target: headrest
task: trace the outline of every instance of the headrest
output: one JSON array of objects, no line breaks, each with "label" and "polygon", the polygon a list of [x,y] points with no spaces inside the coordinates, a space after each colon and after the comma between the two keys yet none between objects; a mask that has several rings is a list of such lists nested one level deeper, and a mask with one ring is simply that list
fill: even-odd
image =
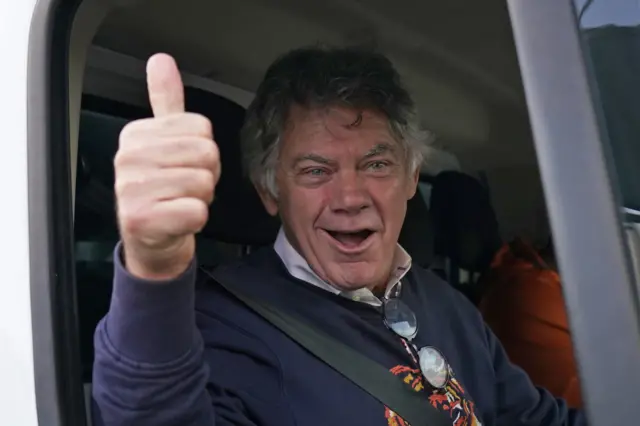
[{"label": "headrest", "polygon": [[434,255],[434,233],[432,221],[428,208],[421,192],[417,191],[413,198],[408,201],[406,215],[399,238],[399,243],[410,255],[414,264],[427,268],[431,265]]},{"label": "headrest", "polygon": [[[203,237],[234,244],[253,245],[264,245],[274,241],[279,227],[279,220],[268,215],[249,179],[244,176],[242,169],[242,159],[239,135],[244,118],[244,108],[224,98],[203,90],[187,87],[185,91],[186,110],[202,114],[212,121],[223,167],[221,178],[216,188],[216,197],[211,207],[209,221],[201,233]],[[150,109],[134,107],[84,94],[79,136],[79,170],[77,188],[77,204],[82,213],[76,216],[76,233],[117,233],[115,215],[113,161],[118,145],[118,134],[128,121],[152,115]],[[106,232],[105,227],[112,231]]]},{"label": "headrest", "polygon": [[439,173],[432,181],[432,186],[430,203],[431,213],[435,231],[435,253],[450,259],[461,268],[475,272],[482,272],[487,268],[501,244],[498,222],[492,206],[489,194],[485,187],[476,179],[463,173],[452,171]]},{"label": "headrest", "polygon": [[194,88],[185,88],[186,110],[204,115],[212,121],[216,141],[219,147],[222,164],[222,174],[216,188],[215,199],[211,206],[209,221],[202,232],[202,236],[229,243],[248,245],[261,245],[274,243],[280,226],[279,220],[268,215],[253,185],[243,171],[242,154],[240,140],[240,131],[244,122],[245,112],[244,108],[228,100],[206,91]]}]

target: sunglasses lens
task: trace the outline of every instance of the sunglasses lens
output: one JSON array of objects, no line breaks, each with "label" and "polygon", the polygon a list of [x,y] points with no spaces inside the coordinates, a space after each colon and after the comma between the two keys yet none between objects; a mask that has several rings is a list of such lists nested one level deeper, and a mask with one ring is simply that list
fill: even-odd
[{"label": "sunglasses lens", "polygon": [[397,334],[402,337],[408,339],[413,339],[417,333],[417,320],[415,314],[405,303],[398,299],[391,299],[384,302],[384,320],[387,326]]},{"label": "sunglasses lens", "polygon": [[449,367],[443,355],[436,349],[432,347],[425,347],[419,350],[419,361],[421,370],[424,376],[433,387],[439,389],[445,386],[449,378]]}]

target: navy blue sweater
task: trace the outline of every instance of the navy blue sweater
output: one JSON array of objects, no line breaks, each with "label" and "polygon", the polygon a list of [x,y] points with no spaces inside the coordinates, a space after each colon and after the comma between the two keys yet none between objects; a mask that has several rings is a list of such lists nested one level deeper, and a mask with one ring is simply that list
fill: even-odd
[{"label": "navy blue sweater", "polygon": [[[362,425],[381,426],[406,424],[382,404],[309,353],[206,276],[196,273],[195,262],[178,280],[160,284],[152,284],[138,280],[127,273],[116,255],[113,298],[110,310],[97,329],[95,339],[96,352],[93,384],[94,420],[97,425],[209,426],[237,425],[290,426]],[[568,409],[564,403],[532,385],[523,371],[509,363],[501,346],[484,324],[478,312],[466,299],[430,272],[414,266],[403,281],[402,298],[418,315],[419,331],[416,341],[418,346],[431,345],[441,350],[451,365],[454,377],[446,389],[438,392],[424,386],[413,359],[401,341],[383,325],[381,314],[376,308],[335,295],[292,277],[271,248],[256,252],[236,264],[220,268],[213,273],[219,279],[240,283],[244,291],[301,317],[388,368],[424,396],[424,400],[451,418],[451,425],[557,426],[587,424],[583,414]]]}]

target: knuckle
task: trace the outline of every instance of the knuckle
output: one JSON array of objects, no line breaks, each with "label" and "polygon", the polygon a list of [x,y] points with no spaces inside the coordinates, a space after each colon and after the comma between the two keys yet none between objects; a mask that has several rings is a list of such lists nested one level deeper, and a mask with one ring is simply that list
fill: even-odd
[{"label": "knuckle", "polygon": [[117,177],[114,184],[114,190],[117,197],[120,198],[127,194],[129,187],[130,189],[130,182],[125,179],[119,178]]},{"label": "knuckle", "polygon": [[120,198],[125,197],[129,194],[135,192],[141,185],[145,185],[148,179],[142,174],[138,174],[126,173],[121,176],[116,176],[114,187],[115,194]]},{"label": "knuckle", "polygon": [[113,160],[114,168],[117,175],[118,170],[122,168],[124,166],[129,163],[129,159],[130,155],[128,150],[121,147],[116,153]]},{"label": "knuckle", "polygon": [[194,221],[197,232],[201,231],[205,226],[208,220],[209,210],[207,204],[203,202],[197,203],[194,207]]},{"label": "knuckle", "polygon": [[198,155],[200,150],[199,145],[199,140],[196,138],[188,136],[177,136],[168,141],[171,146],[173,150],[184,152],[193,153],[194,155]]},{"label": "knuckle", "polygon": [[149,147],[142,145],[132,145],[134,146],[121,147],[116,153],[113,160],[114,170],[116,175],[124,173],[124,169],[129,173],[133,171],[138,171],[147,165],[153,165],[156,161],[154,157],[149,155]]},{"label": "knuckle", "polygon": [[140,134],[142,128],[146,126],[146,122],[143,118],[142,120],[138,120],[132,121],[126,124],[120,132],[119,141],[120,146],[126,145],[137,138]]},{"label": "knuckle", "polygon": [[117,181],[114,186],[115,197],[118,204],[123,206],[123,211],[129,215],[128,210],[128,206],[131,202],[131,184],[126,182],[121,181]]},{"label": "knuckle", "polygon": [[202,145],[200,157],[201,157],[205,167],[209,169],[214,170],[220,166],[220,151],[215,143],[208,140],[204,143]]},{"label": "knuckle", "polygon": [[213,134],[213,127],[212,123],[208,118],[201,114],[195,113],[185,113],[185,121],[188,121],[189,128],[196,134],[203,137],[208,138],[212,138]]},{"label": "knuckle", "polygon": [[207,194],[213,191],[214,185],[213,175],[209,170],[199,169],[197,174],[195,176],[197,186],[203,194]]},{"label": "knuckle", "polygon": [[140,119],[127,123],[120,132],[119,137],[119,147],[118,152],[125,153],[129,153],[137,147],[146,146],[153,142],[159,134],[157,119]]},{"label": "knuckle", "polygon": [[148,220],[148,218],[141,209],[135,209],[128,206],[122,206],[119,210],[119,222],[123,232],[129,235],[133,235],[140,234],[145,227]]},{"label": "knuckle", "polygon": [[212,168],[217,167],[220,161],[220,154],[217,145],[210,140],[206,140],[207,144],[203,144],[202,151],[201,155],[203,160],[207,167]]}]

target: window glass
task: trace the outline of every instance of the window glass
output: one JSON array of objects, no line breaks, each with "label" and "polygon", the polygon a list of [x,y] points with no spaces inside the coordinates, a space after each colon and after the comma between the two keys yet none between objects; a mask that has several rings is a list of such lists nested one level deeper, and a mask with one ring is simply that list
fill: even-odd
[{"label": "window glass", "polygon": [[606,134],[610,147],[625,209],[629,213],[626,218],[640,222],[640,2],[636,0],[575,0],[580,28],[584,43],[587,62],[591,69],[605,126]]}]

